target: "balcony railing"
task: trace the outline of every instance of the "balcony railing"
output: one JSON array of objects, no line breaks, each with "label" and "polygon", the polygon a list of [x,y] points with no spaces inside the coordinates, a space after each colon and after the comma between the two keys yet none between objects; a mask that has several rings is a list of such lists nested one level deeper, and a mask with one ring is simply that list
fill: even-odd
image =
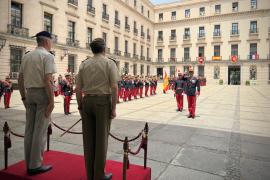
[{"label": "balcony railing", "polygon": [[130,58],[131,57],[130,53],[126,52],[124,52],[124,56],[127,58]]},{"label": "balcony railing", "polygon": [[163,37],[161,36],[160,35],[157,39],[158,42],[163,42]]},{"label": "balcony railing", "polygon": [[13,25],[9,24],[8,23],[7,29],[7,33],[11,34],[15,36],[25,37],[29,37],[29,29],[21,27],[17,27]]},{"label": "balcony railing", "polygon": [[141,32],[141,38],[145,38],[145,33],[143,32]]},{"label": "balcony railing", "polygon": [[205,38],[205,32],[202,32],[198,34],[198,39],[203,38]]},{"label": "balcony railing", "polygon": [[73,5],[78,6],[78,0],[68,0],[68,3]]},{"label": "balcony railing", "polygon": [[128,32],[130,32],[130,25],[129,24],[125,24],[125,30]]},{"label": "balcony railing", "polygon": [[239,30],[231,30],[231,36],[239,35]]},{"label": "balcony railing", "polygon": [[102,19],[106,21],[109,21],[109,14],[107,14],[103,12],[102,15]]},{"label": "balcony railing", "polygon": [[151,40],[151,36],[149,35],[147,35],[147,40],[150,41]]},{"label": "balcony railing", "polygon": [[188,34],[184,34],[183,36],[183,40],[190,40],[190,35]]},{"label": "balcony railing", "polygon": [[133,31],[134,35],[137,36],[138,34],[138,29],[134,28]]},{"label": "balcony railing", "polygon": [[75,47],[79,47],[79,41],[78,40],[70,39],[72,38],[67,38],[66,40],[66,44],[69,46]]},{"label": "balcony railing", "polygon": [[87,5],[87,12],[92,13],[90,14],[95,14],[95,8],[91,5]]},{"label": "balcony railing", "polygon": [[147,57],[147,61],[149,61],[150,63],[151,59],[150,57],[149,57]]},{"label": "balcony railing", "polygon": [[249,54],[248,56],[247,54],[247,59],[250,60],[258,60],[259,58],[259,54]]},{"label": "balcony railing", "polygon": [[160,57],[155,60],[159,63],[163,63],[164,62],[164,58],[160,58]]},{"label": "balcony railing", "polygon": [[176,39],[176,35],[172,35],[174,36],[170,36],[170,41],[176,41],[177,37]]},{"label": "balcony railing", "polygon": [[258,32],[258,28],[253,28],[255,29],[249,29],[249,34],[258,34],[259,30]]},{"label": "balcony railing", "polygon": [[137,54],[133,54],[133,58],[137,60],[139,59],[139,56]]},{"label": "balcony railing", "polygon": [[214,31],[213,33],[213,37],[221,37],[221,32],[219,31]]},{"label": "balcony railing", "polygon": [[140,56],[141,61],[142,60],[145,60],[145,56]]},{"label": "balcony railing", "polygon": [[171,16],[171,20],[174,20],[172,21],[176,20],[176,16]]},{"label": "balcony railing", "polygon": [[171,58],[168,58],[168,62],[177,62],[177,58],[173,57],[169,57]]},{"label": "balcony railing", "polygon": [[120,27],[120,20],[119,19],[115,19],[115,25],[119,27]]},{"label": "balcony railing", "polygon": [[189,57],[183,57],[182,60],[184,62],[190,62],[191,60],[191,58]]},{"label": "balcony railing", "polygon": [[115,48],[114,53],[114,55],[121,56],[121,51],[120,50],[116,50]]},{"label": "balcony railing", "polygon": [[162,22],[163,20],[163,18],[159,18],[159,22]]}]

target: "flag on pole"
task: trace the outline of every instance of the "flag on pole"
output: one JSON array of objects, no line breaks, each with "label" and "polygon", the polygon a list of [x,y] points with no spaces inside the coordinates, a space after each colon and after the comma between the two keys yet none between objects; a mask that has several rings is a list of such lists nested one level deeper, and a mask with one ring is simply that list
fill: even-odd
[{"label": "flag on pole", "polygon": [[163,93],[166,93],[167,89],[168,91],[169,85],[169,81],[166,71],[165,72],[165,73],[163,85]]}]

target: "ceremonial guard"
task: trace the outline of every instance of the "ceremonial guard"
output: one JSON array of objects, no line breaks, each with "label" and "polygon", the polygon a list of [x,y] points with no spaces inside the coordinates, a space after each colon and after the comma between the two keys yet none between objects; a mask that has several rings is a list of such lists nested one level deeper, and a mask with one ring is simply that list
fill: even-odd
[{"label": "ceremonial guard", "polygon": [[44,148],[46,143],[47,131],[48,126],[51,119],[51,113],[54,108],[54,96],[52,84],[53,82],[53,75],[56,71],[54,57],[50,52],[52,45],[52,38],[51,34],[45,31],[43,31],[35,35],[37,43],[36,49],[24,55],[21,65],[19,73],[19,77],[18,81],[19,89],[23,103],[26,109],[26,114],[25,135],[24,139],[25,161],[28,175],[33,175],[46,172],[53,168],[51,165],[43,165],[43,154]]},{"label": "ceremonial guard", "polygon": [[120,99],[122,95],[122,80],[119,80],[118,83],[118,96],[117,103],[120,103]]},{"label": "ceremonial guard", "polygon": [[61,73],[58,77],[58,88],[59,94],[63,95],[62,87],[63,85],[63,79]]},{"label": "ceremonial guard", "polygon": [[138,84],[139,88],[139,92],[140,98],[143,98],[143,88],[144,86],[143,77],[140,77],[139,80]]},{"label": "ceremonial guard", "polygon": [[154,88],[155,84],[152,76],[150,78],[150,95],[154,95],[154,92],[153,94],[154,91],[153,92]]},{"label": "ceremonial guard", "polygon": [[[94,56],[86,60],[80,65],[76,87],[76,94],[78,105],[82,118],[83,139],[84,149],[84,154],[86,167],[87,177],[88,180],[108,180],[112,178],[112,173],[105,174],[105,167],[109,133],[110,131],[111,120],[116,117],[116,108],[118,87],[117,83],[120,79],[115,62],[105,57],[105,41],[100,38],[96,38],[90,45]],[[82,100],[82,90],[85,94]]]},{"label": "ceremonial guard", "polygon": [[131,101],[132,99],[132,97],[134,90],[133,78],[130,76],[129,75],[128,85],[129,89],[128,94],[128,100]]},{"label": "ceremonial guard", "polygon": [[194,76],[194,72],[192,67],[190,67],[189,70],[189,74],[187,78],[186,87],[186,92],[188,104],[189,115],[188,118],[195,118],[196,100],[196,96],[199,96],[200,94],[200,83],[197,77]]},{"label": "ceremonial guard", "polygon": [[134,85],[134,99],[137,99],[137,97],[139,90],[139,81],[138,76],[135,76]]},{"label": "ceremonial guard", "polygon": [[182,112],[183,108],[183,95],[184,83],[183,76],[180,72],[178,75],[178,79],[176,79],[174,84],[175,84],[174,88],[175,87],[174,91],[175,89],[175,94],[177,105],[177,111],[178,111]]},{"label": "ceremonial guard", "polygon": [[129,88],[129,83],[128,76],[125,77],[124,85],[125,91],[124,92],[124,96],[123,100],[126,101],[128,98],[130,89]]},{"label": "ceremonial guard", "polygon": [[70,111],[70,104],[71,98],[73,94],[73,83],[71,77],[72,76],[68,73],[66,74],[65,75],[65,80],[63,80],[62,85],[62,89],[64,97],[64,111],[65,115],[67,115],[71,114]]},{"label": "ceremonial guard", "polygon": [[145,77],[145,97],[148,97],[148,92],[150,84],[149,79],[148,77]]},{"label": "ceremonial guard", "polygon": [[121,93],[120,97],[123,98],[124,98],[125,86],[125,77],[126,76],[122,75],[121,80]]},{"label": "ceremonial guard", "polygon": [[10,77],[8,76],[6,76],[5,80],[3,84],[4,84],[4,105],[6,109],[9,108],[10,108],[10,103],[11,95],[13,91],[12,82],[10,81]]},{"label": "ceremonial guard", "polygon": [[154,95],[156,95],[156,91],[158,83],[157,76],[154,76],[154,80],[153,78],[154,83],[154,87],[153,91]]}]

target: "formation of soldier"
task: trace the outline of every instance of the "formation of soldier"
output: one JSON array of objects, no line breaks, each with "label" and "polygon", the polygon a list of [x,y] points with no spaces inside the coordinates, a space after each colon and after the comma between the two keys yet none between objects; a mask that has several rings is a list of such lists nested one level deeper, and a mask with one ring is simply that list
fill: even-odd
[{"label": "formation of soldier", "polygon": [[140,76],[122,75],[120,81],[118,81],[118,101],[116,102],[120,103],[120,99],[124,100],[123,101],[123,102],[130,101],[133,99],[135,99],[152,96],[152,95],[156,95],[157,84],[158,81],[156,76]]},{"label": "formation of soldier", "polygon": [[0,80],[0,103],[3,95],[4,97],[4,105],[5,109],[10,108],[10,101],[13,90],[12,81],[11,81],[9,76],[6,76],[5,80]]}]

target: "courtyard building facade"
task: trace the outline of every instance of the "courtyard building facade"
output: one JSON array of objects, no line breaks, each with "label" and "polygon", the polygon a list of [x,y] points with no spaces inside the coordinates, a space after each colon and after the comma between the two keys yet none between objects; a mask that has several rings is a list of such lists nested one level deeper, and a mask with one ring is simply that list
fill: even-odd
[{"label": "courtyard building facade", "polygon": [[194,67],[195,74],[206,79],[208,84],[216,84],[222,82],[226,84],[243,84],[247,82],[259,84],[267,84],[270,80],[270,40],[270,4],[268,0],[184,0],[180,2],[158,5],[154,5],[147,0],[40,0],[1,0],[0,5],[0,60],[1,64],[0,73],[0,79],[4,79],[7,74],[16,82],[23,53],[35,49],[35,39],[31,38],[38,32],[44,30],[51,32],[54,36],[55,44],[53,50],[58,73],[63,74],[67,72],[77,73],[81,61],[92,55],[89,45],[94,38],[101,37],[106,40],[106,56],[116,59],[120,74],[143,75],[156,75],[163,77],[165,72],[170,76],[176,76],[178,72],[185,73],[190,66]]}]

